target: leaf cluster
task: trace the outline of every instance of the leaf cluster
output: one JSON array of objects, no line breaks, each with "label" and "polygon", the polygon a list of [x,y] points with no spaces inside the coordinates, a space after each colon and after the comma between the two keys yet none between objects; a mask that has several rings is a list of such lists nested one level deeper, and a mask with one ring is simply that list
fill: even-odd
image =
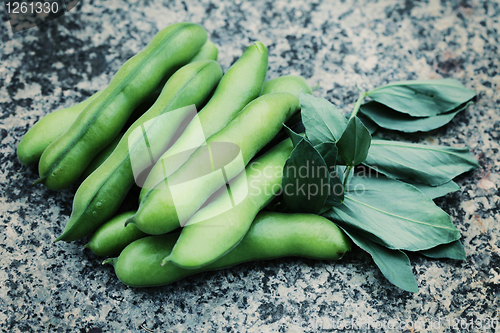
[{"label": "leaf cluster", "polygon": [[391,130],[409,133],[430,131],[442,127],[452,120],[458,113],[466,109],[476,95],[474,91],[467,89],[454,79],[433,80],[404,81],[390,84],[365,93],[372,100],[360,106],[360,112],[378,126]]},{"label": "leaf cluster", "polygon": [[[460,240],[460,233],[453,224],[450,216],[434,203],[433,199],[460,190],[459,186],[453,181],[455,177],[478,167],[478,163],[471,155],[468,148],[461,148],[373,139],[371,135],[378,126],[404,132],[428,131],[443,126],[471,103],[476,94],[453,79],[406,81],[387,85],[368,92],[361,92],[349,120],[328,100],[303,93],[299,94],[304,133],[298,134],[286,126],[287,133],[295,146],[283,170],[283,200],[289,210],[323,215],[341,227],[354,243],[371,255],[375,263],[390,282],[406,291],[417,292],[418,287],[406,252],[415,252],[430,258],[447,258],[463,260],[466,256]],[[362,104],[367,96],[372,101]]]}]

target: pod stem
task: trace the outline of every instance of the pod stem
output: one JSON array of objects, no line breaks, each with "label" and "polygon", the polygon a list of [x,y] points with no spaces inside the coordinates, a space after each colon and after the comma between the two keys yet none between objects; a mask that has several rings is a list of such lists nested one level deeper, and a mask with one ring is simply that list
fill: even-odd
[{"label": "pod stem", "polygon": [[47,177],[41,177],[39,178],[32,183],[31,186],[33,186],[43,182],[46,178]]},{"label": "pod stem", "polygon": [[365,92],[360,90],[359,96],[357,101],[355,103],[354,108],[351,114],[349,119],[350,119],[354,118],[357,114],[364,99],[367,95]]},{"label": "pod stem", "polygon": [[102,265],[108,264],[112,264],[110,265],[115,266],[116,262],[117,262],[118,258],[114,257],[116,258],[109,258],[105,259],[102,263]]},{"label": "pod stem", "polygon": [[130,224],[132,224],[130,223],[134,224],[134,219],[133,221],[134,216],[133,216],[129,218],[125,221],[124,226],[125,227]]},{"label": "pod stem", "polygon": [[170,262],[171,262],[170,255],[166,257],[162,260],[161,264],[161,268],[162,267],[166,264]]}]

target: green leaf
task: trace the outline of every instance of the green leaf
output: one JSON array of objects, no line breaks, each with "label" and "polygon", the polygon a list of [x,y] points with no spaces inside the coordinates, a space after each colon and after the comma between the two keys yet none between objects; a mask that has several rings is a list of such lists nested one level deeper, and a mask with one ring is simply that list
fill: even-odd
[{"label": "green leaf", "polygon": [[415,187],[428,196],[433,199],[444,196],[450,193],[460,190],[460,188],[454,181],[450,181],[448,182],[438,186],[430,186],[430,185],[410,183],[410,185],[414,186]]},{"label": "green leaf", "polygon": [[442,258],[446,258],[458,260],[466,260],[466,253],[464,248],[461,242],[459,240],[446,244],[440,245],[433,248],[427,250],[419,251],[419,253],[425,256],[432,258],[438,259]]},{"label": "green leaf", "polygon": [[379,127],[375,122],[363,114],[362,113],[358,113],[358,117],[363,123],[370,133],[372,135],[376,132]]},{"label": "green leaf", "polygon": [[329,183],[330,181],[328,168],[320,153],[316,150],[308,140],[302,139],[292,151],[284,166],[282,184],[284,200],[288,207],[296,212],[311,213],[318,214],[321,210],[329,194]]},{"label": "green leaf", "polygon": [[396,111],[384,105],[377,102],[372,101],[362,105],[360,108],[360,112],[365,115],[379,126],[388,129],[409,133],[430,131],[441,127],[445,125],[453,119],[455,115],[464,110],[473,102],[468,102],[449,112],[429,117],[415,117],[402,113]]},{"label": "green leaf", "polygon": [[325,142],[315,146],[316,150],[320,153],[329,169],[330,171],[334,166],[335,168],[337,158],[338,150],[336,144],[332,142]]},{"label": "green leaf", "polygon": [[294,147],[295,147],[299,144],[298,143],[304,139],[304,137],[299,134],[295,132],[290,128],[287,125],[283,124],[284,128],[291,140]]},{"label": "green leaf", "polygon": [[334,208],[323,215],[336,221],[340,225],[355,230],[363,236],[384,246],[393,249],[415,251],[424,250],[460,239],[460,234],[453,224],[450,217],[427,196],[411,185],[395,180],[390,179],[379,174],[375,177],[353,177],[350,182],[345,197],[344,204]]},{"label": "green leaf", "polygon": [[343,229],[345,233],[349,236],[354,243],[362,249],[370,254],[379,269],[389,282],[402,289],[411,292],[418,292],[418,286],[414,276],[412,270],[408,256],[403,252],[399,250],[390,250],[354,232],[349,232]]},{"label": "green leaf", "polygon": [[330,172],[330,192],[321,211],[324,212],[328,210],[332,207],[343,203],[344,197],[344,191],[341,177],[338,169],[336,165],[338,154],[338,150],[335,143],[331,142],[325,142],[315,146],[315,147],[323,158]]},{"label": "green leaf", "polygon": [[338,154],[345,163],[350,166],[354,166],[360,164],[366,159],[370,146],[371,136],[368,130],[359,119],[358,117],[352,117],[349,121],[347,126],[339,141],[337,142]]},{"label": "green leaf", "polygon": [[442,146],[417,144],[403,142],[382,140],[372,140],[369,152],[364,164],[392,178],[436,186],[446,183],[462,173],[475,169],[479,166],[477,162],[471,155],[468,148],[458,148]]},{"label": "green leaf", "polygon": [[452,79],[441,79],[437,80],[420,80],[396,82],[373,90],[367,93],[370,98],[397,111],[405,113],[415,117],[428,117],[448,112],[456,108],[475,97],[476,93],[471,90],[466,88],[457,81]]},{"label": "green leaf", "polygon": [[339,140],[347,125],[347,121],[344,115],[332,104],[324,98],[317,98],[311,95],[300,92],[299,97],[301,108],[302,121],[308,138],[314,146],[326,142],[336,142]]},{"label": "green leaf", "polygon": [[333,207],[342,204],[344,200],[345,193],[342,181],[341,173],[338,167],[335,167],[334,172],[330,172],[330,192],[321,211],[320,212],[321,214],[327,211]]}]

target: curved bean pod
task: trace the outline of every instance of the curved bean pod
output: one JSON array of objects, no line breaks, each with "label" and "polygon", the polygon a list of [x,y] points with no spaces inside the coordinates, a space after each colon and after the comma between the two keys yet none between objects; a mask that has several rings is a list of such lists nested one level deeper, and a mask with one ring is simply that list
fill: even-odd
[{"label": "curved bean pod", "polygon": [[135,211],[129,211],[116,216],[101,226],[94,234],[88,243],[84,247],[90,249],[95,255],[103,257],[117,255],[130,243],[147,235],[138,229],[135,225],[131,224],[125,225],[126,220],[135,214]]},{"label": "curved bean pod", "polygon": [[163,266],[160,265],[161,259],[169,255],[177,239],[177,235],[150,236],[134,241],[123,250],[118,258],[111,258],[103,261],[114,266],[115,272],[120,281],[127,285],[134,287],[147,287],[164,285],[197,273],[224,268],[250,261],[272,259],[284,257],[303,257],[321,260],[339,260],[351,247],[351,243],[348,237],[332,222],[318,215],[306,214],[287,214],[267,212],[262,212],[258,214],[248,232],[240,243],[231,251],[221,258],[209,265],[199,269],[185,269],[168,263]]},{"label": "curved bean pod", "polygon": [[81,176],[82,180],[84,180],[90,176],[99,166],[103,164],[103,163],[113,152],[121,140],[123,136],[123,135],[124,134],[120,135],[116,138],[103,150],[95,157],[85,170]]},{"label": "curved bean pod", "polygon": [[[312,90],[305,79],[299,76],[285,75],[265,82],[263,88],[262,95],[277,92],[288,92],[299,98],[300,91],[310,94]],[[262,151],[267,151],[271,147],[284,140],[288,135],[284,129],[270,141]],[[301,114],[297,113],[286,122],[286,125],[296,131],[297,131],[296,126],[302,126],[301,121]]]},{"label": "curved bean pod", "polygon": [[83,110],[70,128],[53,142],[43,153],[40,159],[39,168],[40,178],[34,183],[43,183],[48,189],[59,189],[67,187],[77,180],[93,158],[113,140],[118,134],[134,109],[152,92],[162,79],[190,60],[207,40],[207,34],[201,26],[191,23],[177,23],[169,26],[158,33],[146,47],[145,49],[130,59],[120,68],[106,88]]},{"label": "curved bean pod", "polygon": [[89,103],[99,95],[100,91],[98,91],[83,101],[70,107],[52,112],[42,118],[30,128],[22,138],[17,148],[17,156],[20,162],[25,166],[37,164],[43,152],[50,144],[67,130],[74,122],[78,116]]},{"label": "curved bean pod", "polygon": [[233,206],[228,202],[227,189],[223,187],[218,192],[216,197],[206,206],[194,214],[183,229],[169,257],[165,258],[162,263],[171,262],[181,267],[191,269],[205,266],[221,257],[235,246],[246,234],[253,220],[262,208],[266,206],[281,189],[283,167],[293,148],[291,140],[287,139],[277,145],[260,157],[250,162],[245,171],[229,182],[229,187],[234,197],[246,195],[240,202]]}]

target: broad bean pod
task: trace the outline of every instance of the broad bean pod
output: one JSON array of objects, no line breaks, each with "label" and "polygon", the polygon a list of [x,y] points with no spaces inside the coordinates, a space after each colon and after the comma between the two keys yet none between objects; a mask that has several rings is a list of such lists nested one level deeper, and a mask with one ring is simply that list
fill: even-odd
[{"label": "broad bean pod", "polygon": [[109,256],[118,255],[127,245],[136,240],[144,237],[148,235],[139,230],[135,225],[131,224],[125,225],[126,220],[135,214],[135,211],[128,211],[114,217],[99,228],[93,235],[88,243],[84,247],[89,249],[96,255],[105,257]]},{"label": "broad bean pod", "polygon": [[118,258],[107,259],[103,263],[112,264],[119,280],[126,285],[134,287],[147,287],[164,285],[201,272],[216,270],[251,261],[271,259],[286,257],[302,257],[321,260],[339,260],[351,247],[351,243],[348,237],[332,222],[321,216],[309,214],[288,214],[269,212],[261,212],[256,217],[246,235],[236,247],[218,260],[207,266],[197,269],[185,269],[170,263],[160,266],[161,259],[169,255],[177,239],[177,234],[172,234],[146,237],[135,241],[130,244],[123,250]]},{"label": "broad bean pod", "polygon": [[45,149],[56,139],[66,131],[74,122],[83,109],[94,99],[99,95],[100,91],[98,91],[83,101],[67,108],[64,108],[50,113],[41,119],[30,128],[22,138],[17,148],[17,156],[19,160],[24,166],[33,165],[37,163]]},{"label": "broad bean pod", "polygon": [[99,166],[103,164],[103,163],[113,152],[116,147],[117,147],[123,136],[123,134],[121,134],[113,140],[110,144],[95,157],[85,170],[81,176],[82,180],[84,180],[90,176]]},{"label": "broad bean pod", "polygon": [[[198,115],[188,126],[184,132],[171,148],[162,155],[150,172],[142,188],[139,200],[141,201],[149,190],[169,176],[189,158],[191,152],[203,144],[206,139],[220,130],[251,101],[258,97],[262,89],[266,75],[268,60],[267,48],[261,42],[257,42],[246,48],[243,54],[228,70],[222,78],[214,94]],[[165,163],[169,164],[166,167],[168,171],[163,167]]]},{"label": "broad bean pod", "polygon": [[70,128],[54,141],[43,153],[40,159],[39,168],[40,178],[34,183],[43,183],[48,189],[60,189],[68,186],[78,179],[93,158],[116,137],[125,124],[131,113],[155,88],[161,81],[164,76],[168,76],[191,59],[199,50],[207,40],[207,34],[201,26],[191,23],[178,23],[173,24],[162,30],[155,36],[145,49],[127,61],[118,71],[109,84],[79,115],[77,119]]},{"label": "broad bean pod", "polygon": [[217,61],[218,55],[218,48],[212,41],[208,40],[205,43],[192,59],[189,61],[192,62],[203,60],[212,60]]},{"label": "broad bean pod", "polygon": [[[286,75],[275,78],[265,82],[263,88],[262,95],[277,92],[287,92],[292,94],[298,98],[301,91],[305,93],[311,94],[312,91],[307,82],[303,77],[291,75]],[[300,130],[303,126],[301,122],[301,114],[297,113],[286,122],[287,126],[295,130]],[[262,151],[267,151],[271,147],[284,140],[288,135],[284,129],[270,141]]]},{"label": "broad bean pod", "polygon": [[231,207],[225,187],[221,188],[211,202],[192,216],[185,225],[169,257],[165,258],[162,263],[171,262],[181,267],[192,269],[205,266],[216,260],[232,249],[246,234],[256,215],[281,191],[282,173],[283,168],[293,148],[291,139],[283,141],[258,158],[250,162],[242,173],[229,182],[229,187],[233,197],[245,196],[240,202]]},{"label": "broad bean pod", "polygon": [[266,81],[263,86],[262,95],[275,92],[287,92],[292,94],[298,98],[301,91],[305,93],[311,94],[312,91],[307,82],[304,78],[300,76],[290,75],[285,75]]},{"label": "broad bean pod", "polygon": [[[70,128],[79,115],[85,108],[102,91],[98,91],[85,100],[70,107],[55,111],[45,116],[32,126],[22,138],[17,148],[17,156],[21,163],[25,166],[37,164],[44,150],[57,138]],[[155,89],[133,112],[124,128],[127,128],[145,112],[150,108],[158,96],[169,77],[166,75]],[[217,60],[218,50],[213,42],[207,41],[198,52],[190,61],[191,62],[202,60]],[[83,179],[88,176],[87,168],[83,175]]]}]

